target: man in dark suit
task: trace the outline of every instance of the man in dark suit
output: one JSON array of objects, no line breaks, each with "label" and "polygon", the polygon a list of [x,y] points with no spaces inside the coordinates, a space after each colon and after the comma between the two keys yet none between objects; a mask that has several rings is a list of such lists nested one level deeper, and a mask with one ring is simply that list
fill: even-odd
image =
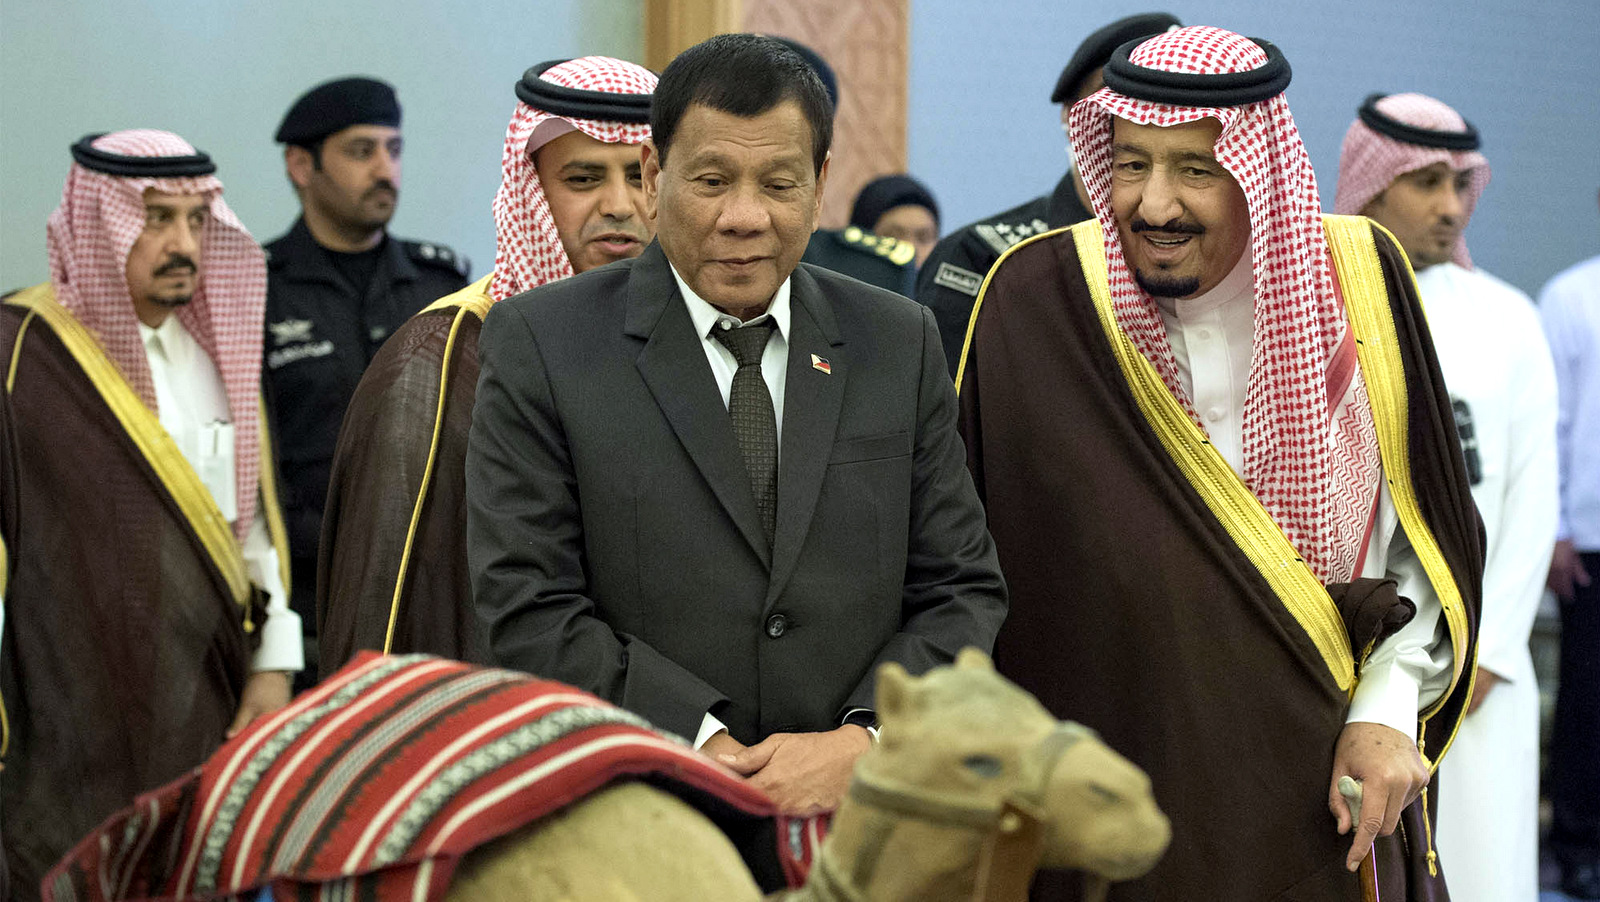
[{"label": "man in dark suit", "polygon": [[475,599],[499,663],[575,684],[637,712],[750,777],[788,811],[805,814],[837,805],[856,757],[871,745],[874,668],[894,660],[915,673],[948,661],[965,645],[989,649],[1007,607],[1004,586],[955,426],[955,398],[931,313],[901,296],[798,262],[816,223],[827,166],[832,117],[822,85],[801,58],[772,38],[724,34],[684,52],[664,71],[651,108],[652,139],[643,150],[643,179],[659,238],[639,258],[599,268],[497,304],[482,329],[481,372],[467,459],[468,550]]}]

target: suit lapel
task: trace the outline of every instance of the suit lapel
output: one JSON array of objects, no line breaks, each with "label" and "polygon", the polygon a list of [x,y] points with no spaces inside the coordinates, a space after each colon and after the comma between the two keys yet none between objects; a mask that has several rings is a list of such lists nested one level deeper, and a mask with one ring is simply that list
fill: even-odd
[{"label": "suit lapel", "polygon": [[[715,495],[764,565],[771,567],[771,559],[742,458],[702,346],[659,244],[652,243],[631,268],[624,332],[645,342],[635,364],[673,431]],[[782,513],[780,476],[780,535]]]},{"label": "suit lapel", "polygon": [[[769,606],[781,592],[793,570],[809,530],[836,434],[845,388],[849,373],[832,305],[804,267],[798,267],[792,276],[791,315],[778,486],[777,516],[772,573],[767,600]],[[814,365],[813,356],[826,362],[829,372],[824,372]]]}]

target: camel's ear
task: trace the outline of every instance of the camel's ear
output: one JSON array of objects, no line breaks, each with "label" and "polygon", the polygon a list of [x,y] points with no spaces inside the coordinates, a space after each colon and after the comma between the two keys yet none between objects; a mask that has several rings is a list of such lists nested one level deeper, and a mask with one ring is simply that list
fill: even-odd
[{"label": "camel's ear", "polygon": [[914,691],[913,681],[908,673],[899,663],[887,662],[879,668],[875,692],[876,716],[881,724],[901,717],[908,713]]},{"label": "camel's ear", "polygon": [[974,646],[967,646],[960,651],[955,662],[955,667],[959,669],[977,669],[993,671],[994,667],[991,658],[980,649]]}]

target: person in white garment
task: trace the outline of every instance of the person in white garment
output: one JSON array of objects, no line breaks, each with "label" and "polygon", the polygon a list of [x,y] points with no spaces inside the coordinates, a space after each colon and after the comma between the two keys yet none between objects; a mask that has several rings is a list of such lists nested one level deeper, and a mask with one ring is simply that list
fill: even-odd
[{"label": "person in white garment", "polygon": [[1557,523],[1556,386],[1550,352],[1530,297],[1472,264],[1463,234],[1491,173],[1476,131],[1458,112],[1432,97],[1411,93],[1367,97],[1343,139],[1335,211],[1368,215],[1395,235],[1412,264],[1452,404],[1473,494],[1487,535],[1477,675],[1469,708],[1448,760],[1441,765],[1437,842],[1452,898],[1458,902],[1534,902],[1538,892],[1538,694],[1528,640],[1541,595]]},{"label": "person in white garment", "polygon": [[47,222],[50,281],[10,294],[0,309],[0,346],[15,434],[19,533],[28,541],[11,562],[0,683],[10,733],[0,743],[0,814],[15,898],[35,898],[44,871],[91,829],[141,792],[161,786],[197,765],[246,724],[289,703],[291,674],[303,666],[300,623],[286,605],[284,537],[261,406],[262,331],[266,296],[265,254],[225,204],[211,158],[170,132],[140,129],[86,137],[75,145],[61,204]]},{"label": "person in white garment", "polygon": [[1540,292],[1539,307],[1555,363],[1560,409],[1558,422],[1561,480],[1561,520],[1547,584],[1560,601],[1560,667],[1546,791],[1553,804],[1548,847],[1562,868],[1560,888],[1576,899],[1600,899],[1600,256],[1592,257],[1555,275]]}]

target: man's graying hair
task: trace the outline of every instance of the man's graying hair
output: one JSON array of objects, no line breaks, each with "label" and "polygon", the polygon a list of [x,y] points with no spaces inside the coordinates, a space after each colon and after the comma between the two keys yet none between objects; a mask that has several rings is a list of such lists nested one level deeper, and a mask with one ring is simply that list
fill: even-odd
[{"label": "man's graying hair", "polygon": [[680,53],[664,70],[653,96],[650,116],[653,142],[661,162],[665,163],[677,126],[691,105],[698,104],[740,117],[751,119],[791,99],[798,104],[811,127],[814,168],[819,173],[831,145],[833,110],[821,80],[803,58],[781,42],[765,36],[744,33],[718,35]]}]

